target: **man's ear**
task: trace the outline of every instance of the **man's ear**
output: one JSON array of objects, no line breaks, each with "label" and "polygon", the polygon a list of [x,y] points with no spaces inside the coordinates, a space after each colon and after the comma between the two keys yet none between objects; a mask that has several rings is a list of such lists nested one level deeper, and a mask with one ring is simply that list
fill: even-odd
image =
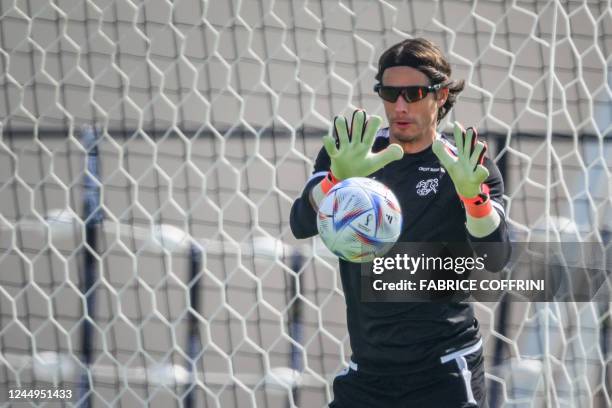
[{"label": "man's ear", "polygon": [[447,88],[441,88],[437,93],[437,103],[439,108],[441,108],[446,102],[448,97],[449,91],[449,89]]}]

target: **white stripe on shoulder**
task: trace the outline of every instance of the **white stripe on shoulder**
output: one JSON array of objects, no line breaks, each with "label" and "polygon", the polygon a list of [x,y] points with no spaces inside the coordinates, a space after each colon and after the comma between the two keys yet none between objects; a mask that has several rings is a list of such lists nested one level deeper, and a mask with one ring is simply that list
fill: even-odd
[{"label": "white stripe on shoulder", "polygon": [[387,126],[386,128],[382,128],[377,131],[376,138],[382,137],[385,138],[389,138],[389,129]]},{"label": "white stripe on shoulder", "polygon": [[505,217],[505,210],[502,204],[493,200],[491,200],[491,205],[494,207]]},{"label": "white stripe on shoulder", "polygon": [[456,156],[457,154],[457,148],[449,141],[445,138],[439,133],[437,134],[437,138],[441,140]]},{"label": "white stripe on shoulder", "polygon": [[327,175],[328,172],[326,171],[321,171],[313,174],[308,178],[307,183],[311,181],[312,179],[323,176],[323,177]]}]

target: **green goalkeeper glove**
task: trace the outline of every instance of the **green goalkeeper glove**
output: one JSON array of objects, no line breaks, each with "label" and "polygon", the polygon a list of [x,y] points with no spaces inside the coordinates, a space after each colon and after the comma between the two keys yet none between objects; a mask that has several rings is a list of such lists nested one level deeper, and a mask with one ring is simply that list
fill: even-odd
[{"label": "green goalkeeper glove", "polygon": [[365,177],[375,172],[389,163],[403,158],[403,149],[400,145],[393,143],[381,152],[371,153],[377,131],[383,121],[377,116],[370,116],[368,121],[365,111],[356,109],[353,113],[350,133],[346,118],[337,115],[334,120],[334,128],[335,138],[330,135],[323,136],[323,143],[331,161],[331,173],[338,180],[343,180],[352,177]]},{"label": "green goalkeeper glove", "polygon": [[456,157],[446,148],[445,143],[438,139],[434,141],[432,148],[434,152],[450,176],[457,192],[462,200],[474,198],[482,193],[481,187],[483,183],[489,175],[488,171],[482,164],[486,150],[486,146],[484,143],[477,141],[477,136],[474,128],[468,128],[467,133],[458,122],[455,122],[454,129],[454,136],[456,143],[457,153]]},{"label": "green goalkeeper glove", "polygon": [[472,128],[468,128],[467,132],[463,130],[460,124],[455,121],[454,134],[457,150],[456,157],[449,151],[441,140],[435,140],[432,149],[450,176],[466,211],[466,228],[471,235],[480,239],[489,235],[501,224],[501,219],[497,211],[493,210],[489,195],[489,188],[484,182],[489,175],[488,170],[482,165],[486,148],[485,144],[477,141],[476,131]]}]

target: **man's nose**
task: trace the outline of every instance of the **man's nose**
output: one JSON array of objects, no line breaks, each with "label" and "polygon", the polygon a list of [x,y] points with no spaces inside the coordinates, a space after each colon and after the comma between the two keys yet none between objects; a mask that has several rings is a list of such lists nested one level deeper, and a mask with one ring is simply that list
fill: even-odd
[{"label": "man's nose", "polygon": [[407,103],[402,95],[400,95],[395,103],[395,105],[394,107],[396,112],[406,112],[408,109],[408,101]]}]

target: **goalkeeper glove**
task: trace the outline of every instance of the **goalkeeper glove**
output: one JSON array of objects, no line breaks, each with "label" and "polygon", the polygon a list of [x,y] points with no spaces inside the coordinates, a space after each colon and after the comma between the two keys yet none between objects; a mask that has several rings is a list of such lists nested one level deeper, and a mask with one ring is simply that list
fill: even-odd
[{"label": "goalkeeper glove", "polygon": [[443,141],[439,139],[434,141],[432,149],[450,176],[454,184],[456,190],[462,200],[475,198],[482,193],[482,184],[489,175],[488,170],[482,165],[486,148],[484,143],[477,141],[476,131],[472,128],[468,128],[466,133],[459,123],[455,121],[454,130],[454,135],[457,149],[457,153],[456,157],[447,149]]},{"label": "goalkeeper glove", "polygon": [[331,172],[337,180],[343,180],[352,177],[365,177],[375,172],[389,163],[403,158],[403,148],[397,144],[392,144],[382,151],[377,153],[371,151],[377,131],[382,121],[379,116],[371,116],[368,121],[364,110],[356,110],[353,114],[350,133],[348,127],[348,123],[344,117],[336,117],[334,121],[335,138],[329,135],[323,136],[323,144],[331,160]]},{"label": "goalkeeper glove", "polygon": [[330,171],[327,176],[319,185],[314,188],[312,193],[313,203],[316,209],[331,187],[339,181],[353,177],[366,177],[380,169],[386,165],[403,157],[403,149],[400,145],[393,143],[379,153],[373,153],[372,149],[377,131],[383,119],[374,115],[367,118],[366,112],[362,110],[354,110],[352,118],[350,131],[345,117],[339,116],[334,117],[334,136],[329,135],[323,136],[323,144],[331,162]]},{"label": "goalkeeper glove", "polygon": [[482,142],[477,141],[477,131],[470,127],[466,132],[459,123],[455,121],[454,130],[454,135],[457,151],[456,157],[446,148],[445,143],[438,139],[434,141],[432,149],[450,176],[457,192],[464,205],[467,214],[466,219],[467,227],[470,234],[476,237],[484,237],[494,231],[500,223],[500,218],[497,212],[493,211],[489,197],[489,190],[487,185],[483,184],[489,175],[488,171],[483,165],[484,157],[486,150],[486,145]]}]

